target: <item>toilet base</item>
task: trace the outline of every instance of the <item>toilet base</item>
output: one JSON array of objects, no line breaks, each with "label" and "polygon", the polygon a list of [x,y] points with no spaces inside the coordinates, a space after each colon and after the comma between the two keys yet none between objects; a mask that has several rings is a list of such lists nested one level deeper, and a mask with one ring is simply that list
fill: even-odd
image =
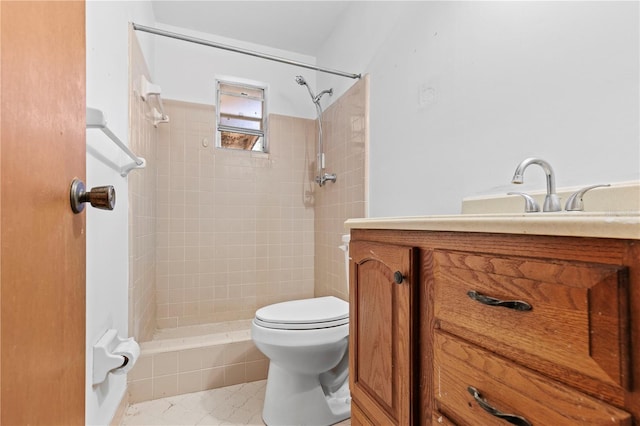
[{"label": "toilet base", "polygon": [[272,426],[327,426],[337,423],[350,417],[350,407],[351,399],[348,386],[348,380],[334,393],[326,395],[317,375],[305,375],[293,373],[271,362],[269,368],[263,412],[263,419],[266,424]]}]

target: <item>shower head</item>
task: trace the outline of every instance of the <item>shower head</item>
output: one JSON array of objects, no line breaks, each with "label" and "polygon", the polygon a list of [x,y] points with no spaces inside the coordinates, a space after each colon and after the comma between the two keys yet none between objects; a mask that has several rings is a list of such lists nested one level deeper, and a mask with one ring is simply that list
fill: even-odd
[{"label": "shower head", "polygon": [[298,84],[302,86],[306,86],[310,96],[313,102],[317,105],[318,105],[315,99],[316,97],[307,83],[303,76],[299,75],[295,77],[295,79]]},{"label": "shower head", "polygon": [[314,94],[309,86],[303,76],[299,75],[295,77],[296,82],[300,85],[302,85],[306,86],[310,96],[313,102],[318,106],[319,106],[319,102],[323,95],[328,94],[332,97],[333,91],[332,89],[324,90],[317,95]]}]

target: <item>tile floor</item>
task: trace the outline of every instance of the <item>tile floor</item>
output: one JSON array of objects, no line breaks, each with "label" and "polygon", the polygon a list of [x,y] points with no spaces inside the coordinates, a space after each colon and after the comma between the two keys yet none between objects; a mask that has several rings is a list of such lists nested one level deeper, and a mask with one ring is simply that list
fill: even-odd
[{"label": "tile floor", "polygon": [[[261,417],[266,381],[262,380],[210,390],[180,395],[133,404],[127,408],[121,426],[134,425],[138,426],[183,425],[216,425],[237,426],[241,425],[264,426]],[[346,426],[351,424],[350,419],[338,424]]]}]

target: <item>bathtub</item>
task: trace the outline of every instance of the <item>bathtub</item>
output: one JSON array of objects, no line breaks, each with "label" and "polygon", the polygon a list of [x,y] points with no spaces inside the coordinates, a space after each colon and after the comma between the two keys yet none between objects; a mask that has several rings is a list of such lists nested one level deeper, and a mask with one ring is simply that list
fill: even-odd
[{"label": "bathtub", "polygon": [[151,341],[141,343],[141,355],[136,365],[128,374],[129,403],[133,403],[175,395],[188,393],[266,379],[268,370],[269,360],[254,346],[250,333],[251,319],[216,323],[157,330]]}]

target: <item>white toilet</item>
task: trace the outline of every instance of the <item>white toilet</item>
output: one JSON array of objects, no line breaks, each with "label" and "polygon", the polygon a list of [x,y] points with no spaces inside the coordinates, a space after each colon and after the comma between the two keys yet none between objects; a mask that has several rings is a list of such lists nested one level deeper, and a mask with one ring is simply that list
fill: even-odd
[{"label": "white toilet", "polygon": [[266,306],[257,311],[251,327],[252,338],[255,344],[270,360],[263,412],[263,421],[270,426],[317,425],[327,426],[349,418],[351,401],[348,383],[348,360],[349,304],[339,298],[328,296],[318,298],[289,301]]}]

